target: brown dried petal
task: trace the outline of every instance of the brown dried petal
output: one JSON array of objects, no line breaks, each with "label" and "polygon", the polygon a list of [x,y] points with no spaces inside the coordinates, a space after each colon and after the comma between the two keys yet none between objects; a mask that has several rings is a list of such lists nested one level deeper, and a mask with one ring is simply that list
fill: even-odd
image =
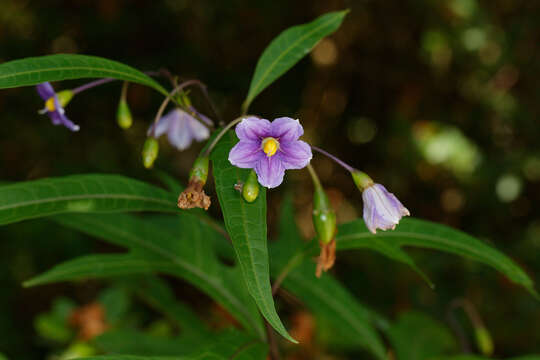
[{"label": "brown dried petal", "polygon": [[182,209],[201,208],[206,210],[210,207],[211,203],[210,197],[206,195],[203,189],[204,184],[198,180],[190,180],[188,186],[180,195],[178,199],[178,207]]},{"label": "brown dried petal", "polygon": [[324,244],[320,242],[320,246],[321,250],[320,255],[317,259],[316,277],[320,277],[323,271],[327,271],[332,268],[335,262],[336,254],[336,243],[334,238],[332,241],[327,244]]}]

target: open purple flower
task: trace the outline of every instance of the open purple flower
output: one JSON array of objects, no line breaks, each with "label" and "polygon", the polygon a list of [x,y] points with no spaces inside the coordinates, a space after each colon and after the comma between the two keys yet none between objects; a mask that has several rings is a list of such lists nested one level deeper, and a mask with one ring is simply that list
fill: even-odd
[{"label": "open purple flower", "polygon": [[61,96],[55,92],[52,86],[49,82],[45,82],[36,86],[36,89],[41,98],[45,101],[45,108],[40,111],[40,113],[48,115],[54,125],[62,125],[73,131],[77,131],[81,128],[66,117],[63,106],[67,104],[73,95],[73,94],[70,90],[61,92],[64,96]]},{"label": "open purple flower", "polygon": [[363,190],[362,196],[364,204],[363,217],[367,227],[372,233],[376,233],[376,229],[378,228],[382,230],[394,229],[402,217],[410,215],[409,211],[402,204],[392,193],[388,192],[384,186],[376,183],[372,184]]},{"label": "open purple flower", "polygon": [[[157,138],[166,133],[171,144],[179,150],[184,150],[188,148],[194,140],[199,141],[207,139],[210,134],[209,129],[203,125],[194,117],[185,111],[178,108],[176,108],[157,120],[157,124],[153,124],[148,130],[148,135]],[[210,121],[208,118],[204,117],[204,121]]]},{"label": "open purple flower", "polygon": [[236,127],[236,133],[240,141],[231,150],[229,154],[229,161],[234,165],[241,168],[253,168],[257,174],[258,180],[261,185],[270,188],[276,187],[282,183],[286,169],[301,169],[308,165],[313,155],[310,146],[305,142],[297,139],[303,135],[303,128],[298,120],[286,117],[277,118],[273,122],[255,117],[249,117],[242,120]]}]

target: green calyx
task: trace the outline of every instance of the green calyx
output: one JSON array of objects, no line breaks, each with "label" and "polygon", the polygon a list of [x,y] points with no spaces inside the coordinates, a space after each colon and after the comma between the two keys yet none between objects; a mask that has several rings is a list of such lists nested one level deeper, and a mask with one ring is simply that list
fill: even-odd
[{"label": "green calyx", "polygon": [[260,186],[258,182],[256,173],[252,170],[251,170],[249,174],[247,179],[242,188],[242,195],[244,199],[245,200],[250,203],[255,201],[257,198],[259,194],[260,188]]},{"label": "green calyx", "polygon": [[74,95],[72,91],[70,90],[65,90],[58,92],[56,95],[61,106],[64,107],[70,102]]},{"label": "green calyx", "polygon": [[158,155],[159,149],[159,145],[156,139],[152,137],[148,137],[145,142],[143,147],[142,154],[142,158],[144,167],[148,169],[152,167]]},{"label": "green calyx", "polygon": [[336,215],[330,205],[329,200],[322,187],[316,186],[313,199],[313,223],[320,242],[327,244],[332,241],[336,233]]},{"label": "green calyx", "polygon": [[125,99],[121,99],[118,106],[117,113],[117,122],[119,126],[123,129],[127,129],[131,127],[133,122],[131,112],[127,103]]},{"label": "green calyx", "polygon": [[354,182],[358,188],[362,191],[371,186],[374,184],[373,180],[365,173],[361,171],[355,170],[357,171],[351,172],[351,174]]},{"label": "green calyx", "polygon": [[203,186],[207,181],[209,165],[209,158],[206,156],[199,156],[195,161],[190,172],[190,179],[189,177],[190,182],[194,181],[201,182]]},{"label": "green calyx", "polygon": [[475,329],[475,334],[478,348],[483,355],[487,356],[491,356],[493,352],[494,349],[493,342],[489,333],[485,327],[479,327]]}]

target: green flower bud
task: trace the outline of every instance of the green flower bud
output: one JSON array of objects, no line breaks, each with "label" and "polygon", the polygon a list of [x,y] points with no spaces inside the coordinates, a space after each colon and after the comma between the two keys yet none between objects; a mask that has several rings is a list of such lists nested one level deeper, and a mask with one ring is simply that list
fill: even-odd
[{"label": "green flower bud", "polygon": [[191,182],[195,180],[202,183],[203,186],[206,183],[208,175],[209,163],[209,158],[206,156],[199,156],[195,161],[190,172],[190,176],[189,180]]},{"label": "green flower bud", "polygon": [[494,350],[494,346],[490,335],[488,331],[485,327],[479,327],[475,329],[475,334],[478,348],[482,354],[487,356],[491,356]]},{"label": "green flower bud", "polygon": [[374,184],[373,180],[365,173],[357,170],[352,172],[351,173],[354,182],[358,188],[362,192],[367,188],[373,185]]},{"label": "green flower bud", "polygon": [[128,105],[125,99],[121,99],[118,106],[117,113],[117,122],[119,126],[123,129],[127,129],[131,127],[133,122],[131,113]]},{"label": "green flower bud", "polygon": [[244,199],[245,200],[250,203],[254,202],[257,198],[259,194],[260,188],[257,177],[255,171],[251,170],[249,174],[247,179],[242,188],[242,195]]},{"label": "green flower bud", "polygon": [[327,196],[322,188],[323,187],[316,187],[313,199],[313,223],[320,242],[327,244],[333,240],[336,232],[336,217],[335,213],[331,207]]},{"label": "green flower bud", "polygon": [[72,91],[70,90],[65,90],[61,91],[56,94],[59,102],[62,107],[64,107],[70,102],[74,95]]},{"label": "green flower bud", "polygon": [[152,167],[158,155],[159,150],[159,146],[157,141],[156,139],[152,137],[148,137],[145,142],[143,147],[142,154],[142,158],[144,167],[148,169]]}]

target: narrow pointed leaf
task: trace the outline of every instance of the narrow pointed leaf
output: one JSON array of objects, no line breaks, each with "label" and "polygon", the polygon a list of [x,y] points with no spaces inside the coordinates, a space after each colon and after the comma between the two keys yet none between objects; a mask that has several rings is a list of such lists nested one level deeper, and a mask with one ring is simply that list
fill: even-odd
[{"label": "narrow pointed leaf", "polygon": [[218,144],[212,153],[212,158],[216,188],[226,227],[232,242],[248,289],[258,306],[262,314],[277,332],[289,340],[295,342],[285,329],[276,311],[271,289],[267,242],[266,203],[266,193],[264,187],[260,192],[259,196],[253,203],[249,203],[244,200],[239,192],[235,190],[234,185],[243,182],[247,177],[249,170],[236,168],[228,162],[228,155],[232,147],[237,141],[236,136],[230,131]]},{"label": "narrow pointed leaf", "polygon": [[341,24],[348,10],[343,11],[331,12],[321,16],[309,23],[292,27],[284,31],[275,38],[264,51],[257,64],[250,86],[247,97],[243,105],[244,110],[247,110],[255,97],[268,86],[291,68],[311,51],[311,50],[321,39],[337,30]]},{"label": "narrow pointed leaf", "polygon": [[166,95],[167,91],[158,83],[151,78],[140,71],[119,62],[99,57],[73,54],[58,54],[44,56],[27,58],[6,62],[0,65],[0,89],[35,85],[46,82],[85,78],[113,78],[141,84],[148,86]]},{"label": "narrow pointed leaf", "polygon": [[69,212],[88,212],[92,213],[103,212],[138,211],[153,211],[174,212],[178,211],[175,196],[157,187],[132,179],[121,176],[111,175],[75,175],[61,178],[50,178],[0,186],[0,225],[17,222],[22,220]]},{"label": "narrow pointed leaf", "polygon": [[[505,255],[491,246],[465,233],[440,224],[413,218],[404,218],[394,231],[380,231],[375,235],[370,233],[365,226],[363,221],[359,220],[340,226],[336,238],[338,249],[370,248],[394,260],[409,263],[394,255],[396,250],[404,246],[411,246],[438,250],[451,253],[478,261],[492,267],[506,276],[515,283],[524,286],[533,296],[538,297],[533,282],[528,276],[518,265]],[[377,246],[378,242],[384,242],[385,246]]]}]

